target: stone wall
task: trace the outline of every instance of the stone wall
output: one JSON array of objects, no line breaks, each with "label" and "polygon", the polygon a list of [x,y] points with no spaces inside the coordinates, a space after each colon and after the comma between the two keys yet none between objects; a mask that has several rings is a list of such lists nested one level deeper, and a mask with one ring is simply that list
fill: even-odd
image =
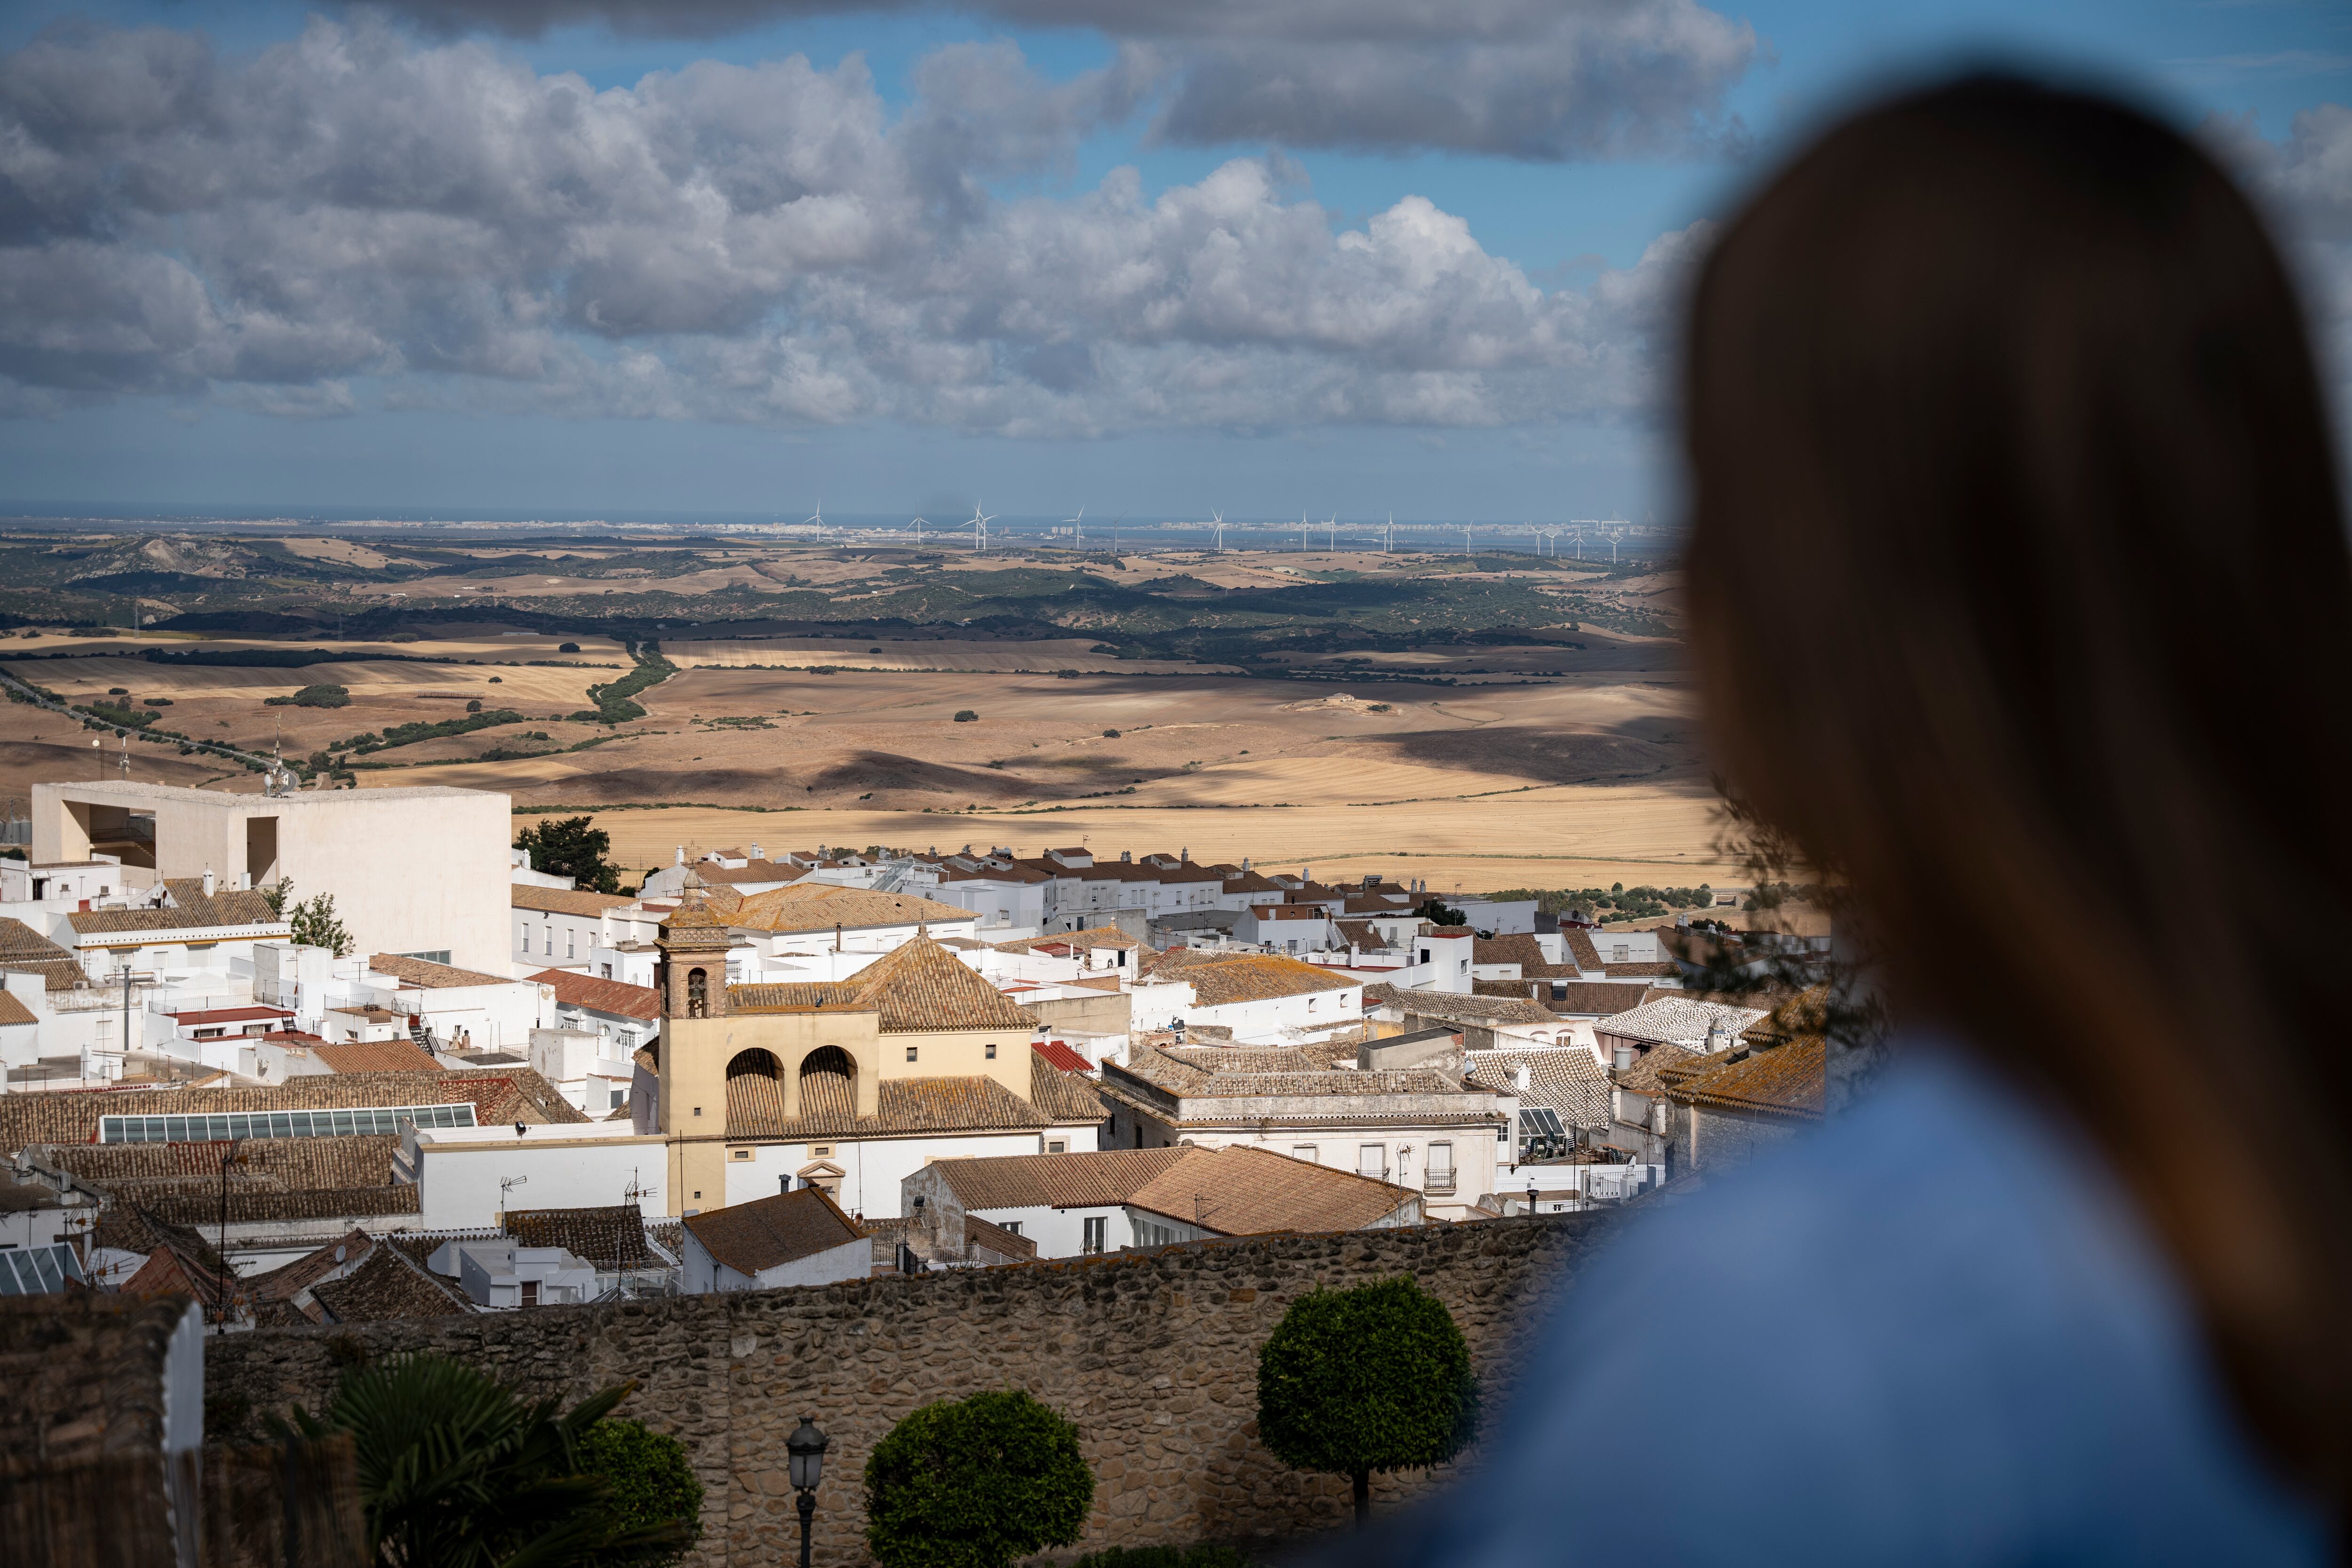
[{"label": "stone wall", "polygon": [[[323,1403],[342,1366],[359,1356],[427,1348],[463,1357],[530,1390],[577,1395],[631,1378],[641,1387],[621,1410],[683,1440],[707,1488],[704,1536],[692,1563],[730,1568],[786,1562],[797,1548],[797,1514],[785,1475],[784,1439],[803,1414],[832,1437],[816,1520],[817,1563],[864,1563],[861,1470],[875,1444],[903,1415],[927,1403],[992,1388],[1023,1387],[1076,1423],[1098,1488],[1083,1547],[1281,1538],[1343,1523],[1348,1507],[1346,1481],[1286,1470],[1255,1439],[1256,1352],[1293,1299],[1318,1284],[1344,1285],[1406,1272],[1447,1303],[1472,1345],[1492,1407],[1504,1392],[1520,1333],[1538,1320],[1551,1292],[1614,1221],[1605,1212],[1367,1232],[1200,1242],[1142,1253],[799,1289],[230,1336],[207,1342],[207,1400],[256,1412]],[[1375,1507],[1391,1506],[1432,1483],[1431,1475],[1376,1476]]]}]

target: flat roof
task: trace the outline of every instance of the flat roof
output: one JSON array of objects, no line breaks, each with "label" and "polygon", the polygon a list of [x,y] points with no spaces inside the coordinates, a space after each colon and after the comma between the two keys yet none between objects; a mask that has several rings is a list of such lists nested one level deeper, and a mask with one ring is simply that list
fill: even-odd
[{"label": "flat roof", "polygon": [[336,803],[472,798],[509,800],[506,793],[449,786],[397,786],[355,790],[299,790],[281,795],[206,790],[136,781],[62,781],[34,784],[35,792],[50,791],[65,793],[69,798],[100,804],[152,803],[169,802],[214,805],[322,805]]}]

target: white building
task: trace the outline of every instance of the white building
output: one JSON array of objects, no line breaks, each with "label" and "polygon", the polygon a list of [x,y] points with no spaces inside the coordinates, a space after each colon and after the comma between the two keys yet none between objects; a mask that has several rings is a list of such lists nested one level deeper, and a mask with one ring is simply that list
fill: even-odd
[{"label": "white building", "polygon": [[598,1295],[596,1268],[562,1247],[528,1247],[508,1237],[450,1239],[434,1253],[426,1265],[434,1273],[455,1278],[468,1298],[479,1307],[491,1310],[513,1310],[541,1306],[585,1303]]},{"label": "white building", "polygon": [[35,784],[32,862],[54,867],[89,862],[96,852],[118,856],[129,877],[143,871],[152,879],[199,879],[209,871],[224,885],[256,888],[285,879],[299,899],[328,893],[360,952],[422,955],[485,970],[505,967],[511,805],[504,794],[444,787],[300,790],[282,795],[236,794],[126,781]]},{"label": "white building", "polygon": [[[1336,1030],[1358,1028],[1363,1022],[1364,983],[1357,977],[1283,956],[1246,952],[1227,952],[1202,949],[1170,949],[1152,959],[1140,978],[1157,985],[1186,984],[1193,994],[1178,1013],[1187,1026],[1208,1026],[1230,1030],[1235,1042],[1277,1044],[1327,1036]],[[1137,1016],[1156,1024],[1157,1014],[1139,1002]]]},{"label": "white building", "polygon": [[509,894],[514,942],[509,959],[518,975],[556,967],[599,973],[597,952],[628,943],[651,942],[667,909],[621,896],[516,883]]},{"label": "white building", "polygon": [[433,1129],[404,1124],[394,1176],[418,1187],[418,1226],[427,1230],[489,1227],[507,1206],[602,1206],[634,1201],[647,1216],[663,1217],[670,1212],[666,1187],[667,1160],[663,1138],[636,1134],[629,1121],[601,1121]]},{"label": "white building", "polygon": [[967,1216],[980,1218],[1034,1243],[1040,1259],[1078,1257],[1202,1237],[1381,1228],[1423,1223],[1423,1197],[1415,1190],[1266,1150],[1237,1145],[1215,1149],[1186,1146],[936,1162],[906,1179],[902,1208],[932,1232],[953,1233]]},{"label": "white building", "polygon": [[804,1188],[689,1215],[684,1219],[685,1253],[679,1283],[688,1294],[823,1284],[868,1277],[873,1271],[874,1244],[864,1227],[844,1212],[822,1188]]}]

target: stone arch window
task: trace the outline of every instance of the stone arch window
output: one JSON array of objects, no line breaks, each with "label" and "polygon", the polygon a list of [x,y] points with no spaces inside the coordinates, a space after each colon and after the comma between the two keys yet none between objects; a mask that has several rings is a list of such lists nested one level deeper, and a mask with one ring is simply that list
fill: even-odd
[{"label": "stone arch window", "polygon": [[709,989],[708,971],[701,967],[695,967],[688,971],[687,978],[688,1016],[693,1017],[707,1017],[709,1011]]},{"label": "stone arch window", "polygon": [[782,1075],[780,1064],[774,1055],[764,1048],[751,1047],[737,1053],[729,1062],[726,1071],[729,1079],[749,1075],[780,1081]]},{"label": "stone arch window", "polygon": [[825,1046],[808,1052],[798,1068],[799,1102],[803,1118],[815,1118],[829,1115],[855,1118],[856,1067],[855,1059],[840,1047]]}]

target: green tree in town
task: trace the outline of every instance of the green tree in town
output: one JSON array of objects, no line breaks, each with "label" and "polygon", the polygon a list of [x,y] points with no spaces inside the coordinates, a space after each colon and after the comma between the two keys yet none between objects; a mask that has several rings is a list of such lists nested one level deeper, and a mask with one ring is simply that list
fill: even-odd
[{"label": "green tree in town", "polygon": [[559,1415],[559,1400],[524,1401],[499,1383],[459,1361],[431,1353],[415,1353],[349,1367],[322,1415],[294,1408],[290,1431],[307,1438],[343,1430],[353,1436],[362,1510],[378,1560],[407,1568],[600,1568],[605,1564],[645,1565],[673,1561],[693,1540],[690,1517],[675,1515],[648,1523],[623,1517],[627,1506],[598,1471],[592,1433],[635,1385],[608,1388]]},{"label": "green tree in town", "polygon": [[885,1568],[999,1568],[1046,1548],[1076,1542],[1091,1506],[1094,1486],[1073,1424],[1022,1390],[988,1392],[925,1406],[902,1419],[876,1447],[865,1469],[869,1548]]},{"label": "green tree in town", "polygon": [[1467,917],[1464,912],[1448,907],[1437,899],[1432,898],[1425,900],[1413,911],[1418,917],[1433,924],[1443,926],[1459,926],[1467,924]]},{"label": "green tree in town", "polygon": [[609,834],[593,826],[592,817],[584,816],[544,821],[519,832],[514,845],[530,852],[533,869],[572,879],[580,889],[614,894],[619,887],[619,869],[607,859],[611,846]]},{"label": "green tree in town", "polygon": [[339,958],[351,955],[353,945],[352,935],[338,917],[332,894],[320,893],[307,900],[290,905],[284,918],[289,921],[292,940],[300,944],[326,949]]},{"label": "green tree in town", "polygon": [[1408,1276],[1343,1289],[1318,1289],[1295,1301],[1259,1352],[1258,1399],[1260,1438],[1276,1458],[1294,1468],[1348,1476],[1352,1483],[1357,1526],[1367,1521],[1371,1473],[1433,1466],[1454,1458],[1472,1439],[1476,1421],[1478,1392],[1465,1342],[1444,1304],[1426,1293]]},{"label": "green tree in town", "polygon": [[613,1522],[623,1531],[640,1531],[676,1527],[681,1538],[632,1549],[607,1548],[595,1553],[596,1568],[666,1568],[680,1560],[700,1536],[704,1489],[694,1474],[686,1447],[676,1437],[654,1431],[639,1421],[615,1417],[601,1420],[588,1429],[579,1446],[583,1468],[602,1482]]}]

